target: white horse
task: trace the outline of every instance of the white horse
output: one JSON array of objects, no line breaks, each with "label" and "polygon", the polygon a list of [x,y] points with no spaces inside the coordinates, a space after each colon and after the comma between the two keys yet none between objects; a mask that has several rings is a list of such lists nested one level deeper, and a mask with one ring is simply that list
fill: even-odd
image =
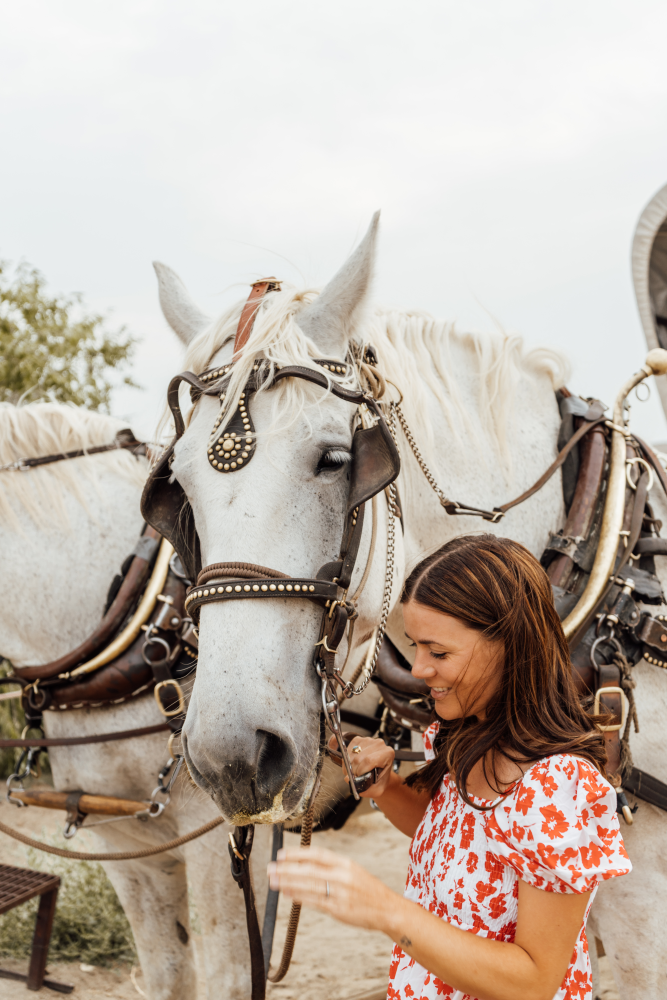
[{"label": "white horse", "polygon": [[[232,412],[257,357],[314,367],[313,358],[346,359],[351,343],[374,345],[392,397],[404,394],[403,411],[434,476],[448,496],[488,510],[525,490],[555,458],[559,416],[553,391],[565,380],[559,357],[547,350],[524,352],[519,338],[463,334],[425,314],[371,309],[368,304],[377,229],[377,216],[360,246],[321,294],[284,289],[265,298],[226,395]],[[190,773],[230,821],[271,823],[302,813],[311,792],[319,753],[320,686],[312,664],[321,611],[307,601],[276,599],[268,601],[239,600],[205,605],[201,611],[199,666],[184,729],[183,745]],[[251,412],[258,438],[254,459],[232,474],[222,475],[207,460],[207,445],[220,408],[217,399],[205,395],[193,406],[184,436],[177,444],[171,471],[192,505],[204,565],[233,561],[257,563],[293,576],[313,577],[321,565],[337,557],[343,526],[355,412],[351,406],[294,378],[252,397]],[[623,830],[634,867],[633,874],[601,889],[596,906],[596,932],[603,938],[623,1000],[657,999],[667,955],[662,926],[667,916],[667,870],[663,853],[667,819],[659,810],[641,802],[634,825]],[[494,526],[468,516],[446,516],[403,436],[398,435],[403,467],[398,482],[406,533],[398,531],[388,635],[409,659],[398,603],[402,582],[418,561],[456,535],[482,529],[513,537],[539,556],[564,520],[560,475]],[[661,778],[667,773],[667,752],[661,739],[667,707],[667,676],[644,661],[635,668],[641,735],[632,741],[636,765]],[[352,661],[360,663],[379,618],[386,558],[387,504],[376,503],[378,538],[366,586],[358,602]],[[230,362],[241,303],[192,340],[184,366],[195,373]],[[371,518],[367,517],[350,594],[356,589],[371,550]],[[654,496],[656,510],[665,508],[662,498]]]},{"label": "white horse", "polygon": [[[101,618],[110,582],[137,541],[143,525],[138,503],[148,468],[146,460],[115,451],[0,475],[0,549],[3,558],[0,579],[0,652],[17,667],[47,663],[76,647],[91,633]],[[225,824],[177,850],[142,860],[104,863],[131,924],[150,1000],[182,1000],[198,995],[188,901],[188,882],[200,920],[207,995],[212,1000],[222,996],[240,1000],[249,994],[250,968],[242,894],[231,878]],[[50,760],[56,788],[145,800],[156,786],[156,775],[168,758],[166,735],[159,734],[118,742],[50,749]],[[0,464],[112,442],[121,425],[116,419],[69,406],[45,403],[18,407],[0,403]],[[142,823],[132,819],[99,827],[100,851],[130,851],[172,840],[218,816],[213,802],[185,780],[178,779],[171,802],[161,818]],[[115,706],[46,712],[44,724],[47,737],[83,736],[154,725],[163,721],[151,694]],[[257,900],[261,922],[266,896],[265,866],[270,850],[270,827],[259,831],[254,850],[257,879]]]}]

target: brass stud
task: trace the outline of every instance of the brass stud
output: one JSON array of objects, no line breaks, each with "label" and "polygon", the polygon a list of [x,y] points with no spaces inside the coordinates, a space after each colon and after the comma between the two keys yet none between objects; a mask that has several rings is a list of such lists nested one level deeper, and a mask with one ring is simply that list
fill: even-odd
[{"label": "brass stud", "polygon": [[239,457],[237,460],[237,465],[239,466],[243,464],[243,459]]},{"label": "brass stud", "polygon": [[240,585],[236,585],[234,588],[235,592],[241,592],[242,588]]},{"label": "brass stud", "polygon": [[259,590],[259,585],[256,585],[256,584],[252,586],[252,590],[255,592],[258,592]]},{"label": "brass stud", "polygon": [[265,584],[263,585],[261,585],[261,591],[266,592],[268,589],[267,585]]},{"label": "brass stud", "polygon": [[251,590],[251,586],[249,585],[245,585],[244,584],[243,589],[245,592],[249,592]]},{"label": "brass stud", "polygon": [[292,585],[287,584],[286,589],[288,591],[292,591]]},{"label": "brass stud", "polygon": [[225,590],[227,593],[231,593],[233,588],[231,587],[233,586],[230,585],[226,586]]},{"label": "brass stud", "polygon": [[276,585],[272,584],[268,586],[270,591],[275,591],[276,589]]},{"label": "brass stud", "polygon": [[278,586],[278,590],[280,591],[284,591],[285,588],[284,585],[280,584]]},{"label": "brass stud", "polygon": [[248,457],[248,452],[244,450],[244,451],[241,452],[241,458],[244,459]]},{"label": "brass stud", "polygon": [[314,592],[315,588],[314,585],[310,585],[309,587],[309,591]]},{"label": "brass stud", "polygon": [[298,592],[300,591],[300,584],[299,586],[298,584],[294,586],[294,590]]},{"label": "brass stud", "polygon": [[217,590],[218,593],[221,594],[224,592],[224,587],[218,587]]},{"label": "brass stud", "polygon": [[229,471],[230,466],[228,465],[230,464],[225,464],[224,467],[224,471]]},{"label": "brass stud", "polygon": [[231,465],[231,469],[235,469],[237,468],[237,464],[236,462],[232,462]]}]

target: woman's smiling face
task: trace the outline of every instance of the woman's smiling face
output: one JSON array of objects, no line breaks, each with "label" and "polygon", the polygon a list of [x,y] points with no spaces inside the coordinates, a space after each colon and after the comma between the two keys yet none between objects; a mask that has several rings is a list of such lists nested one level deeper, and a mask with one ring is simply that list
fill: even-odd
[{"label": "woman's smiling face", "polygon": [[483,717],[488,703],[498,687],[501,671],[503,649],[501,641],[486,639],[481,633],[466,626],[458,619],[431,609],[411,600],[402,605],[406,634],[416,648],[416,658],[411,672],[414,676],[424,680],[431,689],[437,715],[444,719],[454,719],[472,715]]}]

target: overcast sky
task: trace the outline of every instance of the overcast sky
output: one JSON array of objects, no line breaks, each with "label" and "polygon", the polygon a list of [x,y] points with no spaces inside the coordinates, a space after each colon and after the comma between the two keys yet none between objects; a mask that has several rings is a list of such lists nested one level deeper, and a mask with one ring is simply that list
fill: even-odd
[{"label": "overcast sky", "polygon": [[[83,291],[89,306],[108,311],[142,340],[133,377],[146,389],[116,393],[114,412],[129,419],[138,434],[151,435],[169,376],[179,370],[181,351],[159,313],[152,259],[160,259],[175,268],[205,311],[213,315],[247,292],[246,284],[266,272],[299,283],[325,283],[363,233],[375,208],[383,209],[375,299],[385,304],[423,308],[473,329],[503,328],[523,335],[528,343],[563,349],[573,363],[572,389],[611,402],[623,380],[642,362],[646,347],[634,303],[629,258],[633,229],[646,202],[667,180],[667,6],[663,0],[502,0],[429,0],[243,1],[116,0],[111,4],[79,0],[0,0],[0,258],[28,261],[43,270],[53,291]],[[667,440],[667,426],[655,390],[649,403],[633,405],[633,426],[652,440]]]}]

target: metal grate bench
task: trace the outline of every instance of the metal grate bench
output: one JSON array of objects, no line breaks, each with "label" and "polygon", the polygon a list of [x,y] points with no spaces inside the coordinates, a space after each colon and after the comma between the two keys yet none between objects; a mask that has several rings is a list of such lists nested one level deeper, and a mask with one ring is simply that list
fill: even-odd
[{"label": "metal grate bench", "polygon": [[73,991],[73,986],[44,978],[60,880],[58,876],[47,873],[0,864],[0,915],[39,895],[40,899],[33,940],[29,970],[27,975],[0,969],[0,978],[24,981],[29,990],[38,991],[43,986],[62,993],[69,993]]}]

